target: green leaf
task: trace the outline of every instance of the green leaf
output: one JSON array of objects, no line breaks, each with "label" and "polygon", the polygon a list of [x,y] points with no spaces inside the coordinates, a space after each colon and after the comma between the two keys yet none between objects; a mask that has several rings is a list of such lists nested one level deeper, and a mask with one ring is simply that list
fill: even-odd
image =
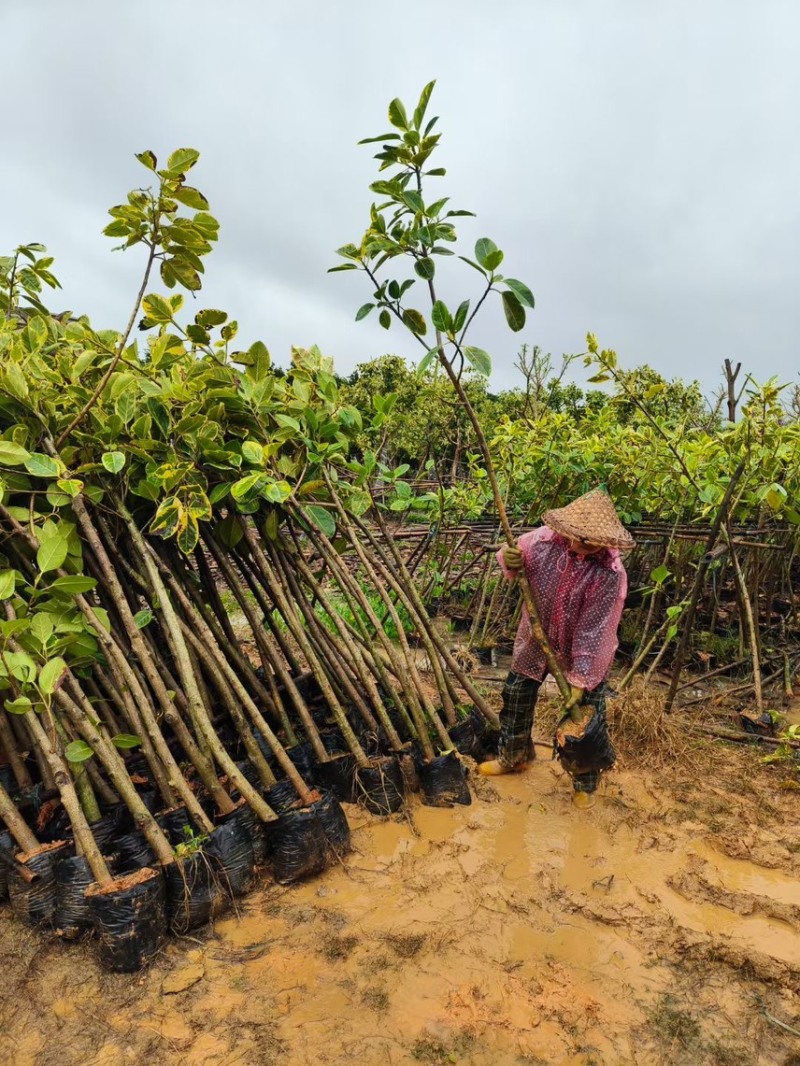
[{"label": "green leaf", "polygon": [[415,190],[406,190],[402,196],[403,201],[410,209],[416,213],[425,213],[425,205],[422,196]]},{"label": "green leaf", "polygon": [[48,643],[54,631],[54,622],[52,617],[46,613],[41,612],[34,615],[31,621],[30,628],[30,633],[39,643],[43,647]]},{"label": "green leaf", "polygon": [[42,574],[60,568],[66,559],[68,552],[68,538],[65,533],[60,532],[41,543],[37,553],[37,565]]},{"label": "green leaf", "polygon": [[431,348],[425,355],[416,368],[416,375],[421,378],[427,371],[432,362],[438,357],[438,348]]},{"label": "green leaf", "polygon": [[288,482],[281,480],[268,485],[262,490],[261,495],[266,499],[274,503],[282,503],[291,496],[292,489]]},{"label": "green leaf", "polygon": [[156,324],[166,324],[172,321],[173,315],[173,311],[171,305],[162,296],[155,294],[151,294],[144,297],[142,303],[142,307],[147,318]]},{"label": "green leaf", "polygon": [[660,565],[651,572],[650,578],[654,583],[659,585],[663,583],[670,574],[670,572],[666,566]]},{"label": "green leaf", "polygon": [[417,106],[415,109],[413,117],[413,125],[416,130],[420,130],[435,83],[435,80],[431,80],[423,89]]},{"label": "green leaf", "polygon": [[237,502],[242,500],[253,492],[258,485],[264,480],[264,476],[263,472],[258,472],[249,475],[239,480],[233,484],[230,491],[233,497]]},{"label": "green leaf", "polygon": [[0,440],[0,465],[16,466],[22,464],[29,458],[31,453],[26,449],[15,443],[5,440]]},{"label": "green leaf", "polygon": [[153,611],[148,608],[136,612],[133,619],[137,629],[143,629],[153,620],[154,616]]},{"label": "green leaf", "polygon": [[224,499],[228,494],[232,486],[232,482],[226,482],[217,485],[209,492],[209,500],[212,505],[217,503]]},{"label": "green leaf", "polygon": [[0,572],[0,601],[6,600],[10,599],[14,592],[16,579],[16,571],[11,569]]},{"label": "green leaf", "polygon": [[469,364],[479,373],[488,377],[491,373],[491,357],[484,350],[474,347],[467,346],[463,349],[464,355]]},{"label": "green leaf", "polygon": [[281,413],[276,412],[273,416],[277,423],[285,428],[292,428],[296,433],[300,433],[303,431],[299,421],[291,416]]},{"label": "green leaf", "polygon": [[75,764],[81,763],[91,758],[94,754],[93,750],[84,740],[74,740],[65,747],[64,754],[68,762]]},{"label": "green leaf", "polygon": [[47,327],[45,321],[38,315],[29,319],[27,327],[27,333],[29,338],[32,351],[37,351],[47,342]]},{"label": "green leaf", "polygon": [[512,331],[518,332],[524,328],[526,318],[524,308],[515,294],[510,291],[504,291],[501,295],[505,314],[507,322]]},{"label": "green leaf", "polygon": [[50,590],[61,592],[68,595],[80,595],[92,590],[96,587],[97,581],[93,578],[77,575],[73,575],[56,578],[50,586]]},{"label": "green leaf", "polygon": [[435,264],[433,260],[427,256],[416,261],[414,265],[414,269],[418,276],[426,280],[432,279],[435,274]]},{"label": "green leaf", "polygon": [[303,513],[308,520],[316,527],[322,531],[326,536],[330,538],[334,536],[336,531],[336,520],[329,510],[321,506],[320,505],[306,505],[303,509]]},{"label": "green leaf", "polygon": [[63,492],[71,498],[76,497],[82,490],[84,486],[83,482],[78,479],[59,479],[56,486]]},{"label": "green leaf", "polygon": [[35,476],[46,477],[55,477],[61,473],[61,464],[46,454],[40,453],[31,453],[24,463],[26,470],[31,474]]},{"label": "green leaf", "polygon": [[112,451],[103,453],[101,460],[104,467],[110,472],[115,474],[120,472],[125,465],[126,459],[124,453],[117,451]]},{"label": "green leaf", "polygon": [[504,282],[508,287],[517,297],[521,303],[530,308],[533,309],[535,305],[534,296],[528,287],[518,280],[510,278],[505,278]]},{"label": "green leaf", "polygon": [[177,188],[172,190],[171,194],[173,198],[184,205],[196,210],[205,211],[210,207],[207,198],[200,191],[193,187],[182,185]]},{"label": "green leaf", "polygon": [[170,415],[166,407],[161,401],[154,397],[147,398],[146,404],[148,411],[164,436],[168,435],[171,427]]},{"label": "green leaf", "polygon": [[7,712],[13,714],[22,715],[28,713],[32,708],[31,700],[27,697],[22,696],[12,700],[6,700],[4,705]]},{"label": "green leaf", "polygon": [[160,497],[160,488],[155,484],[145,479],[141,479],[132,487],[131,492],[135,495],[153,502],[157,502]]},{"label": "green leaf", "polygon": [[455,333],[457,333],[462,329],[465,324],[470,304],[470,300],[464,300],[459,306],[455,315],[453,328]]},{"label": "green leaf", "polygon": [[366,303],[359,308],[355,317],[355,321],[360,321],[367,316],[376,305],[373,303]]},{"label": "green leaf", "polygon": [[141,741],[138,736],[131,734],[117,734],[111,738],[112,744],[117,748],[123,750],[128,750],[141,746]]},{"label": "green leaf", "polygon": [[427,331],[427,324],[423,316],[419,311],[410,308],[403,311],[402,316],[402,321],[411,332],[419,336],[424,336]]},{"label": "green leaf", "polygon": [[150,150],[145,150],[144,152],[134,154],[136,159],[151,171],[156,171],[157,159],[154,153]]},{"label": "green leaf", "polygon": [[179,548],[186,556],[193,552],[199,540],[199,528],[198,519],[193,513],[190,512],[186,514],[185,524],[177,531],[176,540]]},{"label": "green leaf", "polygon": [[408,120],[404,106],[399,98],[395,98],[389,105],[388,112],[389,121],[394,126],[405,131],[408,127]]},{"label": "green leaf", "polygon": [[262,466],[264,462],[264,451],[262,445],[255,441],[247,440],[242,443],[241,449],[243,458],[247,462],[254,465]]},{"label": "green leaf", "polygon": [[475,256],[480,266],[487,270],[493,269],[489,264],[487,260],[491,257],[495,256],[498,251],[497,247],[491,239],[487,238],[481,238],[476,242],[475,249]]},{"label": "green leaf", "polygon": [[168,288],[173,288],[177,282],[190,291],[195,292],[200,290],[202,283],[197,269],[184,255],[176,254],[170,258],[162,261],[160,270],[162,279]]},{"label": "green leaf", "polygon": [[6,667],[10,672],[11,676],[25,683],[32,683],[37,677],[37,666],[33,659],[25,652],[12,652],[6,651],[0,663],[0,669],[5,677]]},{"label": "green leaf", "polygon": [[190,324],[186,326],[186,333],[189,340],[198,345],[208,345],[211,339],[208,331],[196,324]]},{"label": "green leaf", "polygon": [[389,311],[384,308],[380,313],[379,318],[379,322],[382,327],[387,330],[390,328],[391,322],[391,315]]},{"label": "green leaf", "polygon": [[195,316],[196,323],[203,328],[207,329],[225,323],[228,317],[227,312],[216,309],[205,309],[198,312]]},{"label": "green leaf", "polygon": [[431,313],[431,319],[434,327],[443,332],[448,333],[452,330],[453,324],[451,315],[447,307],[441,300],[437,300],[434,304]]},{"label": "green leaf", "polygon": [[469,265],[478,272],[484,277],[486,277],[486,272],[476,263],[472,260],[468,258],[463,256],[458,256],[461,260]]},{"label": "green leaf", "polygon": [[62,658],[58,657],[47,661],[40,671],[38,685],[41,692],[45,694],[52,695],[57,689],[61,680],[68,669],[67,663]]},{"label": "green leaf", "polygon": [[389,132],[376,136],[362,139],[357,142],[357,146],[385,141],[390,140],[398,140],[401,138],[397,133]]},{"label": "green leaf", "polygon": [[199,158],[200,153],[194,149],[188,148],[183,148],[175,150],[169,157],[167,164],[167,169],[171,174],[176,176],[187,171],[193,167]]}]

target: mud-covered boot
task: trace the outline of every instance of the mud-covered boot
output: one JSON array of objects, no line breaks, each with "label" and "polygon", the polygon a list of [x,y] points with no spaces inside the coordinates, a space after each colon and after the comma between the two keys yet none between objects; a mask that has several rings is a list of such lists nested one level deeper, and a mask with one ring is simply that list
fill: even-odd
[{"label": "mud-covered boot", "polygon": [[572,793],[572,804],[579,809],[588,809],[594,806],[596,802],[596,798],[594,792],[576,791]]},{"label": "mud-covered boot", "polygon": [[480,763],[478,766],[479,773],[486,776],[497,776],[522,772],[528,769],[528,763],[526,762],[510,767],[503,763],[498,759],[493,759]]}]

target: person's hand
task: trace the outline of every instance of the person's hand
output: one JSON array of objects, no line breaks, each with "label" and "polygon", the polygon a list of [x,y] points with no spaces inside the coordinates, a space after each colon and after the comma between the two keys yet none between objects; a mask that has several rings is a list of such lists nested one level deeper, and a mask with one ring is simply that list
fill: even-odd
[{"label": "person's hand", "polygon": [[505,545],[502,550],[503,563],[509,571],[518,571],[522,569],[523,565],[523,558],[522,551],[516,546]]},{"label": "person's hand", "polygon": [[568,711],[582,703],[585,691],[582,687],[571,686],[571,695],[564,705],[565,711]]}]

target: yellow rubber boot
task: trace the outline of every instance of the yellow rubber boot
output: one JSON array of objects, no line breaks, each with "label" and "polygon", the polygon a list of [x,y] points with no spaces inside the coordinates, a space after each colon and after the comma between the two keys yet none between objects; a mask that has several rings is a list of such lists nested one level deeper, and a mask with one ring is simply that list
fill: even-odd
[{"label": "yellow rubber boot", "polygon": [[528,768],[528,763],[519,764],[514,767],[508,767],[497,759],[493,759],[481,763],[478,767],[479,773],[486,776],[497,776],[515,773],[519,773],[524,771]]},{"label": "yellow rubber boot", "polygon": [[572,798],[573,805],[580,809],[588,809],[594,806],[596,802],[595,794],[579,791],[573,791]]}]

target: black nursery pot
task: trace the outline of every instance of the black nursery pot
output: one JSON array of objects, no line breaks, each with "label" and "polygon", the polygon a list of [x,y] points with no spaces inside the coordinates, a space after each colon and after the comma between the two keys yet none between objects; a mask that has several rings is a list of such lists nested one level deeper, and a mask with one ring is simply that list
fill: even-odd
[{"label": "black nursery pot", "polygon": [[185,806],[179,806],[157,814],[155,820],[173,845],[179,844],[186,841],[185,827],[191,828],[191,821]]},{"label": "black nursery pot", "polygon": [[137,972],[156,954],[165,939],[167,928],[164,880],[159,870],[146,868],[135,876],[143,878],[131,885],[104,892],[90,889],[88,894],[94,925],[98,938],[100,962],[108,971],[119,973]]},{"label": "black nursery pot", "polygon": [[17,783],[10,765],[4,764],[0,766],[0,785],[13,797],[17,791]]},{"label": "black nursery pot", "polygon": [[337,728],[320,731],[320,736],[323,746],[328,754],[345,754],[349,751],[341,731]]},{"label": "black nursery pot", "polygon": [[88,824],[99,850],[104,853],[113,849],[118,829],[118,823],[119,815],[115,812],[104,814],[98,821]]},{"label": "black nursery pot", "polygon": [[350,849],[350,832],[345,815],[337,799],[332,794],[324,794],[308,807],[297,807],[282,811],[270,828],[270,846],[275,880],[282,885],[309,877],[321,872]]},{"label": "black nursery pot", "polygon": [[8,875],[8,888],[11,907],[15,917],[32,925],[44,925],[52,923],[56,909],[56,867],[59,860],[72,852],[72,844],[62,840],[57,845],[38,852],[26,860],[24,865],[38,876],[30,883],[10,869]]},{"label": "black nursery pot", "polygon": [[90,901],[85,892],[95,880],[85,857],[76,855],[61,858],[56,867],[56,896],[55,925],[65,939],[75,940],[92,927],[93,922]]},{"label": "black nursery pot", "polygon": [[499,752],[500,730],[492,727],[487,723],[481,735],[476,744],[473,756],[477,761],[481,761],[485,759],[495,758]]},{"label": "black nursery pot", "polygon": [[245,779],[255,788],[258,788],[261,782],[258,772],[249,758],[244,758],[236,763],[237,768]]},{"label": "black nursery pot", "polygon": [[[608,733],[605,714],[595,713],[590,720],[582,736],[578,738],[567,736],[563,744],[556,742],[556,753],[564,769],[572,776],[590,772],[602,772],[613,766],[616,760],[616,754]],[[569,720],[569,715],[563,717],[559,723],[559,728]]]},{"label": "black nursery pot", "polygon": [[253,847],[246,821],[241,818],[246,812],[245,808],[240,808],[223,818],[223,822],[212,831],[204,849],[214,868],[223,890],[228,892],[233,896],[241,896],[253,887],[255,861]]},{"label": "black nursery pot", "polygon": [[263,823],[248,805],[243,805],[236,811],[237,821],[249,838],[253,851],[254,862],[257,866],[265,861],[267,853],[267,847]]},{"label": "black nursery pot", "polygon": [[393,753],[395,759],[401,772],[404,784],[404,790],[405,794],[420,792],[420,783],[417,765],[417,753],[413,744],[407,743],[402,749]]},{"label": "black nursery pot", "polygon": [[[8,898],[8,878],[12,873],[5,864],[0,862],[0,902]],[[14,839],[6,829],[0,832],[0,850],[13,854],[17,849]]]},{"label": "black nursery pot", "polygon": [[456,804],[469,805],[472,801],[466,779],[466,771],[455,752],[449,752],[426,763],[420,759],[417,763],[423,805],[436,807],[451,807]]},{"label": "black nursery pot", "polygon": [[273,811],[279,814],[294,808],[299,802],[298,793],[290,780],[285,778],[264,791],[264,798]]},{"label": "black nursery pot", "polygon": [[30,813],[26,813],[26,820],[42,845],[72,839],[72,828],[66,810],[63,805],[59,805],[48,820],[44,827],[40,828],[37,826],[38,804]]},{"label": "black nursery pot", "polygon": [[314,781],[318,763],[310,742],[305,742],[286,749],[288,756],[299,772],[304,779],[309,782]]},{"label": "black nursery pot", "polygon": [[317,764],[314,775],[314,780],[321,788],[333,793],[340,802],[353,803],[356,798],[356,773],[358,765],[354,755],[348,753],[333,756],[330,761]]},{"label": "black nursery pot", "polygon": [[162,867],[165,882],[168,926],[170,930],[177,935],[182,935],[207,923],[215,913],[219,913],[223,891],[218,878],[217,867],[213,859],[200,850],[182,858],[176,858],[173,862]]},{"label": "black nursery pot", "polygon": [[397,760],[389,757],[377,761],[368,768],[359,768],[356,777],[357,802],[367,810],[377,815],[387,815],[395,812],[401,808],[404,800],[405,782],[402,768]]},{"label": "black nursery pot", "polygon": [[156,855],[143,833],[138,830],[118,837],[115,844],[120,872],[129,873],[147,866],[154,866],[157,861]]},{"label": "black nursery pot", "polygon": [[454,746],[461,754],[476,758],[479,754],[486,729],[486,721],[476,708],[472,708],[470,714],[458,722],[447,731]]}]

